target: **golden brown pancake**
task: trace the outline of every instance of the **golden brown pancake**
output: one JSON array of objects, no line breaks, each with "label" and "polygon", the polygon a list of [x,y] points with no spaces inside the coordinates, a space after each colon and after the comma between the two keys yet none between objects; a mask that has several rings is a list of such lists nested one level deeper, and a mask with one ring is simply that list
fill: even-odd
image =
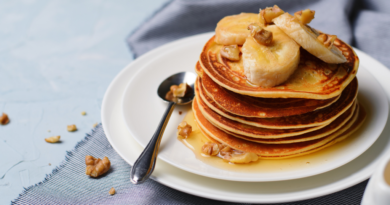
[{"label": "golden brown pancake", "polygon": [[315,140],[303,142],[287,144],[267,144],[257,143],[241,139],[233,136],[219,129],[210,123],[202,114],[197,105],[197,103],[193,103],[193,107],[194,115],[199,127],[204,134],[216,140],[221,143],[228,145],[234,149],[257,154],[262,157],[275,159],[280,158],[284,158],[293,157],[317,151],[333,144],[344,139],[357,129],[361,125],[365,118],[365,113],[360,107],[358,120],[346,131],[339,130],[325,137]]},{"label": "golden brown pancake", "polygon": [[[216,124],[217,122],[224,124],[218,126],[222,128],[233,132],[235,131],[224,127],[237,127],[234,129],[239,129],[237,126],[242,126],[239,124],[245,124],[247,128],[253,127],[273,129],[293,129],[313,127],[317,127],[324,126],[330,123],[347,110],[353,103],[357,95],[358,85],[356,79],[352,81],[350,85],[345,89],[339,99],[331,105],[325,108],[304,114],[300,115],[276,118],[251,118],[234,115],[226,111],[216,104],[212,99],[205,95],[200,82],[199,81],[199,77],[195,85],[196,94],[201,104],[206,104],[201,108],[205,107],[209,108],[208,114],[205,114],[207,118],[214,118],[214,120],[209,120]],[[313,132],[313,129],[309,130]],[[242,133],[234,132],[240,134]],[[250,135],[246,135],[251,137]]]},{"label": "golden brown pancake", "polygon": [[252,138],[237,134],[221,129],[229,134],[242,139],[259,143],[270,144],[284,144],[301,142],[313,140],[321,138],[333,133],[337,131],[342,129],[346,130],[357,120],[358,116],[358,112],[359,110],[357,101],[355,104],[349,109],[334,121],[328,125],[320,129],[300,135],[292,137],[284,138],[272,139],[268,139]]},{"label": "golden brown pancake", "polygon": [[294,74],[285,82],[280,85],[274,87],[266,88],[261,87],[250,84],[245,77],[242,63],[242,59],[237,62],[230,61],[220,56],[219,52],[222,46],[215,43],[213,36],[206,44],[200,56],[200,63],[204,71],[214,82],[227,89],[236,93],[257,97],[272,98],[297,98],[320,99],[327,99],[335,97],[341,94],[344,89],[355,77],[358,69],[359,59],[353,50],[349,45],[338,39],[336,39],[334,44],[342,51],[348,62],[341,64],[329,64],[322,61],[301,48],[300,53],[300,62]]},{"label": "golden brown pancake", "polygon": [[[326,107],[337,101],[339,96],[329,99],[321,100],[298,98],[261,98],[242,95],[235,93],[224,88],[215,83],[207,74],[203,74],[201,81],[201,84],[206,94],[220,107],[226,111],[238,116],[249,117],[271,118],[278,117],[283,117],[303,114]],[[198,62],[196,67],[200,68],[200,64]]]}]

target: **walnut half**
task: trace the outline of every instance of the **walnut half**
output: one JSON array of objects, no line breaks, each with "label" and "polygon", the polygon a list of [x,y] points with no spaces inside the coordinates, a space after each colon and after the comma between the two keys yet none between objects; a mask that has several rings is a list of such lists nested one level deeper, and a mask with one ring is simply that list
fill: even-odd
[{"label": "walnut half", "polygon": [[272,43],[273,37],[273,33],[262,28],[262,27],[255,23],[253,23],[249,25],[248,28],[251,32],[250,33],[253,38],[259,43],[265,45],[269,45]]},{"label": "walnut half", "polygon": [[178,129],[177,134],[177,135],[182,137],[184,138],[188,138],[192,131],[192,126],[190,125],[185,121],[184,121],[180,123],[177,128]]},{"label": "walnut half", "polygon": [[223,46],[220,51],[220,54],[224,57],[232,61],[236,61],[240,60],[240,50],[238,46],[236,45],[230,45],[228,46]]},{"label": "walnut half", "polygon": [[216,143],[210,142],[206,142],[202,147],[201,149],[202,153],[206,154],[207,155],[215,156],[219,154],[220,149],[219,145]]},{"label": "walnut half", "polygon": [[302,24],[307,24],[311,22],[314,18],[315,12],[314,10],[306,9],[307,10],[302,10],[294,13],[294,17],[298,19]]},{"label": "walnut half", "polygon": [[260,23],[264,26],[266,26],[269,24],[273,23],[272,20],[277,17],[285,13],[284,12],[284,11],[280,9],[277,5],[272,6],[274,7],[268,7],[264,9],[260,9],[259,15],[259,19]]},{"label": "walnut half", "polygon": [[107,157],[102,158],[104,159],[96,158],[92,157],[94,156],[89,156],[89,155],[85,157],[85,162],[87,166],[86,169],[86,175],[88,175],[92,177],[97,177],[102,175],[106,173],[110,168],[111,163]]},{"label": "walnut half", "polygon": [[336,35],[320,34],[317,38],[318,42],[319,41],[328,48],[331,48],[334,42],[337,38],[337,36]]}]

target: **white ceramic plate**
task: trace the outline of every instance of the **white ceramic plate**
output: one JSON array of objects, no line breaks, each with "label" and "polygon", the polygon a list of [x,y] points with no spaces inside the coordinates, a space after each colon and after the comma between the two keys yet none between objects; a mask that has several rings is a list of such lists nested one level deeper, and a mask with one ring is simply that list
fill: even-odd
[{"label": "white ceramic plate", "polygon": [[[388,116],[388,104],[384,91],[378,82],[364,67],[360,67],[358,74],[359,86],[359,100],[368,111],[368,117],[362,129],[353,136],[354,140],[342,145],[332,146],[332,151],[326,149],[313,155],[309,155],[286,160],[278,160],[274,163],[264,162],[272,168],[265,167],[261,170],[246,172],[242,170],[234,171],[223,169],[209,165],[198,159],[190,149],[177,139],[177,126],[185,116],[177,114],[179,110],[184,111],[189,107],[176,107],[168,124],[163,137],[159,154],[159,158],[181,169],[200,175],[219,179],[235,181],[248,181],[252,182],[288,180],[311,176],[329,171],[345,164],[359,156],[372,145],[382,132]],[[163,80],[175,73],[183,71],[193,71],[203,46],[210,36],[206,35],[184,41],[180,45],[169,47],[161,55],[145,54],[151,60],[131,78],[123,95],[122,106],[124,120],[131,134],[142,147],[146,147],[156,128],[167,106],[157,95],[157,88]],[[248,169],[246,166],[241,169]]]},{"label": "white ceramic plate", "polygon": [[[390,122],[387,122],[385,128],[380,136],[374,144],[365,152],[359,157],[343,166],[328,172],[314,176],[300,179],[275,182],[235,182],[208,178],[181,170],[161,160],[157,160],[157,165],[152,177],[156,181],[172,188],[194,195],[217,200],[248,203],[275,203],[288,202],[309,199],[325,195],[339,191],[354,185],[370,177],[378,163],[380,158],[384,155],[386,151],[390,151]],[[133,62],[121,71],[112,82],[107,90],[102,103],[102,121],[106,136],[113,147],[122,158],[132,165],[143,149],[134,139],[128,130],[122,118],[122,95],[129,81],[134,74],[148,63],[150,59],[146,58],[145,55]],[[385,90],[387,98],[390,98],[390,73],[386,67],[362,52],[357,51],[360,58],[362,66],[372,68],[370,71],[379,82]],[[171,47],[178,46],[189,40],[195,40],[200,37],[207,38],[212,34],[205,34],[188,38],[172,43],[168,44],[149,53],[156,56]]]}]

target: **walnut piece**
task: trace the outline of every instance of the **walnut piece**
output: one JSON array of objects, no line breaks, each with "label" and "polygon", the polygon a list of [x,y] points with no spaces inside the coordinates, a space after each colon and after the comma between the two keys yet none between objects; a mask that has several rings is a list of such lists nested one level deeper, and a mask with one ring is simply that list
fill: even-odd
[{"label": "walnut piece", "polygon": [[284,12],[284,11],[280,9],[277,5],[272,6],[274,7],[268,7],[264,9],[260,9],[259,15],[259,19],[260,23],[264,26],[266,26],[269,24],[271,24],[273,19],[285,13]]},{"label": "walnut piece", "polygon": [[336,35],[320,34],[317,38],[317,40],[324,44],[327,48],[331,48],[334,42],[337,38],[337,36]]},{"label": "walnut piece", "polygon": [[218,155],[220,148],[219,150],[219,145],[216,143],[210,142],[206,142],[202,147],[201,149],[202,153],[203,153],[207,155],[214,156]]},{"label": "walnut piece", "polygon": [[75,124],[71,124],[73,125],[68,125],[67,127],[67,131],[72,132],[77,131],[77,128]]},{"label": "walnut piece", "polygon": [[9,123],[10,120],[9,119],[8,115],[6,113],[2,113],[2,116],[0,116],[0,123],[1,125],[5,125]]},{"label": "walnut piece", "polygon": [[94,123],[93,126],[94,129],[98,124],[99,123]]},{"label": "walnut piece", "polygon": [[170,87],[170,91],[172,91],[173,95],[173,97],[184,97],[187,92],[187,87],[189,87],[186,83],[182,83],[179,85],[173,85]]},{"label": "walnut piece", "polygon": [[265,45],[270,45],[272,42],[273,37],[273,33],[262,28],[262,27],[255,23],[253,23],[248,26],[248,29],[251,31],[250,34],[258,43]]},{"label": "walnut piece", "polygon": [[87,112],[83,111],[82,110],[81,115],[85,116],[87,114],[85,113]]},{"label": "walnut piece", "polygon": [[54,136],[47,138],[45,138],[45,141],[49,143],[56,143],[60,141],[60,136],[58,135],[59,136]]},{"label": "walnut piece", "polygon": [[114,195],[116,192],[114,188],[112,187],[109,191],[110,196],[111,195]]},{"label": "walnut piece", "polygon": [[177,128],[178,129],[177,134],[177,135],[182,137],[184,138],[188,138],[192,131],[192,126],[190,125],[185,121],[184,121],[180,123]]},{"label": "walnut piece", "polygon": [[224,57],[232,61],[236,61],[240,60],[240,50],[238,46],[236,45],[229,45],[227,46],[223,46],[220,51],[220,54]]},{"label": "walnut piece", "polygon": [[85,162],[87,166],[86,169],[86,175],[88,175],[92,177],[97,177],[102,175],[106,173],[110,168],[111,163],[107,157],[102,158],[104,159],[97,158],[93,158],[95,157],[89,155],[85,157]]},{"label": "walnut piece", "polygon": [[311,22],[314,18],[315,12],[314,10],[306,9],[307,10],[302,10],[294,13],[295,18],[296,18],[303,24],[307,24]]}]

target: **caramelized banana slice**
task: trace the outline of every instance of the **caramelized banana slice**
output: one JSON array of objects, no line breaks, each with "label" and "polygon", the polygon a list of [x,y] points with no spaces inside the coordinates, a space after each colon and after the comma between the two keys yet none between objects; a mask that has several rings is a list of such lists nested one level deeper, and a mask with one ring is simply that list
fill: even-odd
[{"label": "caramelized banana slice", "polygon": [[250,83],[264,87],[270,87],[278,85],[286,81],[289,77],[296,69],[299,63],[300,57],[300,46],[293,40],[283,32],[275,25],[266,26],[268,31],[272,32],[273,36],[272,43],[268,45],[260,44],[252,36],[248,36],[242,48],[242,57],[245,75]]},{"label": "caramelized banana slice", "polygon": [[[302,12],[301,14],[301,18],[295,17],[287,13],[284,14],[272,20],[284,33],[294,40],[306,50],[315,56],[327,63],[333,63],[337,64],[346,62],[346,59],[338,48],[333,45],[333,43],[337,36],[331,35],[320,35],[319,32],[304,24],[305,23],[310,22],[312,18],[314,18],[314,13],[308,12]],[[306,13],[308,16],[302,16]],[[313,16],[309,16],[313,13]],[[299,19],[302,19],[302,23]]]},{"label": "caramelized banana slice", "polygon": [[254,22],[258,22],[258,14],[250,13],[241,13],[241,14],[229,16],[224,17],[224,18],[219,21],[215,30],[216,34],[215,42],[219,44],[226,45],[243,45],[247,36],[248,36],[250,31],[247,29],[248,25]]}]

